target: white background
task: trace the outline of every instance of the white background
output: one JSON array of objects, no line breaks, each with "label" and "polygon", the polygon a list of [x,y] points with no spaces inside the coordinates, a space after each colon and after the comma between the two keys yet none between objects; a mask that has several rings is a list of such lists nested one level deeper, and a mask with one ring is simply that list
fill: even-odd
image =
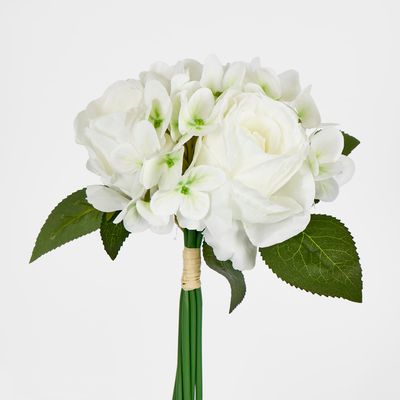
[{"label": "white background", "polygon": [[400,336],[399,313],[400,298],[399,137],[399,11],[396,0],[366,1],[196,1],[32,1],[2,0],[0,8],[1,212],[0,323],[0,400],[84,400],[171,399],[176,359],[177,319],[182,238],[176,231],[168,237],[145,234],[130,237],[115,263],[107,259],[96,233],[69,244],[28,266],[28,261],[35,237],[46,217],[57,202],[74,190],[99,181],[85,169],[86,151],[74,143],[72,122],[77,112],[115,80],[135,77],[157,59],[171,63],[186,57],[202,59],[214,52],[225,62],[261,56],[263,63],[279,71],[292,68],[300,71],[303,85],[313,83],[313,93],[325,122],[340,122],[343,128],[363,141],[353,156],[357,169],[354,179],[343,188],[337,202],[317,206],[317,211],[333,214],[345,221],[356,238],[364,272],[364,304],[314,296],[286,285],[261,263],[246,275],[249,294],[233,315],[228,315],[229,287],[222,277],[203,267],[205,400],[227,399],[272,400],[395,400],[400,398]]}]

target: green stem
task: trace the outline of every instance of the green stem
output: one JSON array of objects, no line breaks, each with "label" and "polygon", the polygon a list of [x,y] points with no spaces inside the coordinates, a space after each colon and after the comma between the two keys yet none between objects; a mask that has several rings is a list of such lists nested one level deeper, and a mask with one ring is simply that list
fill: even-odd
[{"label": "green stem", "polygon": [[191,386],[194,394],[196,383],[196,363],[197,351],[196,347],[197,333],[196,327],[197,319],[196,296],[196,292],[197,291],[193,290],[188,292],[189,296],[190,314],[190,355],[191,353],[190,362]]},{"label": "green stem", "polygon": [[186,291],[182,291],[181,296],[182,294],[183,301],[182,308],[183,306],[182,315],[182,335],[181,340],[182,360],[181,358],[182,366],[183,395],[184,400],[188,399],[192,399],[191,377],[190,370],[191,361],[190,342],[190,324],[189,317],[190,319],[189,306],[189,293]]},{"label": "green stem", "polygon": [[203,237],[202,233],[198,231],[193,230],[189,230],[185,228],[184,230],[183,228],[184,238],[184,243],[185,247],[190,248],[201,248],[201,245]]},{"label": "green stem", "polygon": [[174,391],[173,396],[173,400],[181,400],[183,399],[182,386],[182,365],[181,361],[182,355],[181,348],[182,326],[181,328],[182,312],[182,296],[180,299],[179,317],[178,336],[178,352],[177,367],[175,383]]},{"label": "green stem", "polygon": [[[202,400],[202,303],[201,288],[189,291],[181,290],[180,299],[179,324],[178,347],[178,362],[173,396],[173,400]],[[188,248],[198,248],[200,249],[203,237],[201,232],[192,230],[184,229],[184,245]]]},{"label": "green stem", "polygon": [[202,400],[202,392],[203,388],[202,377],[202,296],[201,287],[195,291],[196,301],[196,400]]}]

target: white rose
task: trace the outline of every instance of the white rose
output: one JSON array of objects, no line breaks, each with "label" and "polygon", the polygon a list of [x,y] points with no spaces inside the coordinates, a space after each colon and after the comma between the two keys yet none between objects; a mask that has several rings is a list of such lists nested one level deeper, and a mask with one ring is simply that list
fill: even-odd
[{"label": "white rose", "polygon": [[223,170],[227,178],[227,183],[212,193],[210,211],[205,220],[205,237],[208,243],[213,246],[216,256],[222,260],[232,259],[235,268],[246,269],[254,267],[256,246],[266,247],[281,242],[304,230],[309,221],[315,190],[313,177],[305,161],[308,150],[308,141],[303,129],[299,124],[296,113],[287,106],[260,93],[227,94],[227,98],[220,98],[226,105],[222,110],[224,117],[224,129],[217,134],[213,134],[204,138],[197,165],[212,165]]}]

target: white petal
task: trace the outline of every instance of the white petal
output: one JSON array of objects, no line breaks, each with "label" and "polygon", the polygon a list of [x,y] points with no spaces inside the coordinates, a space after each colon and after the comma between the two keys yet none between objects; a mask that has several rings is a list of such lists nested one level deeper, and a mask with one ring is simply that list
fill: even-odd
[{"label": "white petal", "polygon": [[99,185],[92,185],[87,187],[86,192],[88,202],[93,205],[93,207],[100,211],[105,212],[110,212],[114,211],[121,210],[128,204],[130,199],[124,196],[120,193],[112,189],[105,186]]},{"label": "white petal", "polygon": [[83,144],[84,146],[87,142],[86,135],[85,137],[85,132],[89,124],[89,120],[86,109],[77,115],[74,121],[74,129],[76,133],[75,139],[78,144]]},{"label": "white petal", "polygon": [[[217,238],[220,237],[225,237],[225,235],[230,235],[233,229],[233,225],[232,200],[230,184],[226,183],[224,185],[215,190],[210,193],[210,212],[206,219],[206,223],[209,234]],[[229,254],[227,256],[229,259]]]},{"label": "white petal", "polygon": [[91,121],[90,127],[99,132],[111,139],[117,142],[126,141],[129,136],[130,132],[127,126],[126,122],[127,116],[127,112],[121,113],[106,114],[102,115]]},{"label": "white petal", "polygon": [[171,66],[166,63],[159,61],[157,62],[156,62],[151,65],[149,70],[157,74],[158,75],[165,77],[166,79],[170,79],[174,71],[174,67]]},{"label": "white petal", "polygon": [[146,190],[140,182],[140,172],[133,172],[135,173],[114,174],[112,179],[110,181],[110,185],[119,189],[129,197],[135,200],[143,196]]},{"label": "white petal", "polygon": [[339,187],[337,182],[332,178],[325,180],[316,182],[316,191],[315,198],[320,200],[329,202],[335,200],[338,195],[339,191]]},{"label": "white petal", "polygon": [[335,162],[340,158],[343,148],[344,144],[344,140],[343,135],[336,127],[331,126],[329,127],[325,127],[316,133],[311,137],[311,146],[320,165],[322,164]]},{"label": "white petal", "polygon": [[178,119],[178,130],[182,135],[186,133],[193,135],[198,135],[203,134],[203,131],[209,127],[210,123],[212,123],[212,113],[215,102],[212,92],[207,88],[195,89],[189,100],[187,99],[191,91],[184,91],[180,97],[181,106]]},{"label": "white petal", "polygon": [[242,271],[249,270],[254,268],[256,260],[257,251],[257,247],[253,245],[247,238],[247,236],[244,232],[240,235],[242,236],[240,245],[235,249],[231,259],[232,263],[234,269]]},{"label": "white petal", "polygon": [[114,171],[110,163],[110,152],[116,147],[118,143],[113,139],[95,130],[87,129],[85,134],[87,141],[86,147],[89,153],[90,158],[97,164],[99,168],[103,173],[103,175],[112,175]]},{"label": "white petal", "polygon": [[180,91],[189,80],[189,75],[186,73],[180,73],[173,76],[173,78],[171,80],[171,96],[175,95],[178,91]]},{"label": "white petal", "polygon": [[265,93],[261,86],[257,83],[251,82],[245,83],[243,91],[246,92],[253,93],[257,93],[261,95],[265,95]]},{"label": "white petal", "polygon": [[263,195],[268,196],[274,193],[287,183],[294,174],[301,168],[306,156],[305,148],[300,147],[297,152],[295,152],[280,156],[265,157],[263,162],[245,169],[235,176],[239,181],[263,194]]},{"label": "white petal", "polygon": [[252,223],[245,223],[245,228],[251,242],[256,246],[265,247],[284,241],[304,230],[308,223],[310,218],[310,212],[315,196],[315,185],[311,171],[305,166],[294,175],[287,184],[278,191],[272,198],[277,199],[279,195],[289,197],[296,201],[301,207],[301,211],[296,212],[284,220],[270,224]]},{"label": "white petal", "polygon": [[313,176],[306,163],[279,191],[275,192],[272,197],[273,199],[277,196],[281,196],[290,197],[296,201],[297,203],[301,205],[304,211],[310,210],[314,203],[315,193],[315,184]]},{"label": "white petal", "polygon": [[160,179],[163,169],[163,165],[162,160],[160,156],[157,156],[147,160],[143,163],[143,167],[141,171],[141,182],[146,189],[149,189],[157,185]]},{"label": "white petal", "polygon": [[157,131],[163,133],[168,125],[170,121],[171,115],[171,100],[165,88],[159,81],[155,80],[151,80],[146,83],[144,95],[145,101],[147,108],[147,116],[154,126]]},{"label": "white petal", "polygon": [[162,157],[163,166],[161,175],[159,183],[159,188],[162,190],[168,190],[176,186],[178,182],[181,177],[183,160],[184,148],[182,148],[176,152],[172,152],[167,154]]},{"label": "white petal", "polygon": [[203,69],[203,65],[199,62],[197,60],[189,59],[185,59],[184,61],[183,59],[184,68],[187,72],[191,81],[200,81]]},{"label": "white petal", "polygon": [[209,209],[210,202],[209,195],[203,192],[191,191],[189,194],[182,196],[182,202],[179,210],[182,215],[186,218],[193,220],[199,220],[205,217]]},{"label": "white petal", "polygon": [[192,120],[195,119],[199,119],[205,122],[210,116],[213,109],[215,103],[214,96],[210,89],[206,88],[201,88],[196,91],[190,98],[188,105],[188,110]]},{"label": "white petal", "polygon": [[104,94],[99,100],[99,107],[101,107],[102,114],[127,111],[138,105],[142,98],[142,86],[139,81],[133,80],[125,80],[123,81],[118,81],[114,83],[106,90]]},{"label": "white petal", "polygon": [[130,202],[129,202],[127,206],[115,217],[113,222],[114,224],[118,224],[123,221],[123,220],[125,216],[128,211],[129,207],[133,204],[134,206],[135,201],[133,200]]},{"label": "white petal", "polygon": [[158,226],[151,226],[150,228],[153,233],[160,234],[168,234],[172,229],[174,225],[174,218],[171,216],[170,216],[167,224],[166,225]]},{"label": "white petal", "polygon": [[198,166],[191,169],[187,175],[188,183],[191,190],[200,191],[210,191],[214,190],[223,184],[225,178],[222,170],[218,168],[209,166]]},{"label": "white petal", "polygon": [[138,200],[136,204],[137,211],[141,217],[145,219],[150,225],[155,226],[164,226],[168,224],[170,220],[169,216],[161,216],[154,214],[150,206],[150,203],[142,200]]},{"label": "white petal", "polygon": [[224,91],[231,87],[238,88],[242,86],[246,71],[246,64],[242,62],[237,62],[230,64],[224,75],[222,83],[222,88]]},{"label": "white petal", "polygon": [[152,195],[150,206],[153,212],[158,215],[172,215],[176,213],[182,201],[182,196],[179,192],[175,190],[165,191],[160,191],[160,190]]},{"label": "white petal", "polygon": [[280,98],[282,93],[281,88],[280,82],[277,76],[273,72],[269,70],[264,68],[257,69],[257,82],[262,88],[266,95],[274,99]]},{"label": "white petal", "polygon": [[201,86],[211,89],[214,93],[222,91],[222,87],[223,67],[220,62],[216,56],[209,56],[206,60],[203,68],[202,75],[200,80]]},{"label": "white petal", "polygon": [[312,173],[315,177],[318,176],[319,172],[319,165],[318,160],[314,151],[310,145],[308,157],[308,164]]},{"label": "white petal", "polygon": [[342,155],[339,160],[338,163],[340,167],[340,171],[335,177],[335,179],[339,185],[340,186],[348,182],[352,177],[354,175],[355,167],[353,160],[346,156]]},{"label": "white petal", "polygon": [[179,225],[181,228],[185,228],[193,230],[202,231],[205,227],[204,221],[200,220],[195,220],[189,219],[185,217],[178,211],[177,214],[177,218]]},{"label": "white petal", "polygon": [[180,112],[181,108],[181,96],[177,94],[177,95],[173,96],[172,99],[172,110],[170,127],[170,131],[171,137],[174,142],[178,142],[182,134],[179,129],[180,129],[180,117],[182,120],[182,117]]},{"label": "white petal", "polygon": [[319,126],[321,122],[321,118],[319,112],[315,103],[313,99],[310,94],[311,86],[304,89],[296,99],[295,99],[293,104],[304,128],[314,128]]},{"label": "white petal", "polygon": [[246,232],[250,240],[255,246],[262,247],[268,247],[284,241],[296,235],[304,230],[308,224],[310,219],[310,214],[308,211],[303,213],[297,214],[289,218],[273,224],[268,224],[246,223],[244,224]]},{"label": "white petal", "polygon": [[331,162],[333,163],[329,163],[321,164],[319,166],[318,174],[315,178],[316,181],[319,181],[331,178],[341,173],[342,169],[341,163],[337,162]]},{"label": "white petal", "polygon": [[232,193],[234,201],[237,206],[238,219],[251,223],[272,223],[280,221],[287,218],[292,215],[302,211],[302,207],[294,200],[287,196],[275,196],[274,200],[262,196],[256,191],[236,182],[232,187]]},{"label": "white petal", "polygon": [[199,138],[196,142],[195,147],[191,164],[190,163],[189,168],[191,168],[196,164],[202,148],[203,142],[202,138]]},{"label": "white petal", "polygon": [[110,162],[113,168],[117,171],[121,173],[133,172],[141,168],[142,161],[136,151],[135,147],[128,143],[124,143],[115,148],[111,154],[110,158]]},{"label": "white petal", "polygon": [[280,74],[279,77],[282,92],[281,93],[280,101],[291,101],[295,99],[299,94],[301,89],[299,79],[299,75],[297,71],[293,70],[289,70]]},{"label": "white petal", "polygon": [[133,144],[138,154],[140,154],[142,160],[149,158],[156,152],[160,150],[160,143],[155,129],[149,121],[144,120],[138,122],[134,125],[132,134],[133,136]]},{"label": "white petal", "polygon": [[256,252],[256,248],[249,240],[245,232],[241,223],[235,220],[234,222],[228,231],[217,233],[212,233],[208,228],[204,232],[204,236],[206,241],[212,248],[217,259],[221,261],[231,260],[234,268],[238,270],[246,270],[251,269],[255,266]]},{"label": "white petal", "polygon": [[136,233],[142,232],[149,228],[149,224],[145,219],[140,216],[138,212],[135,204],[132,204],[128,209],[124,217],[123,222],[125,229],[129,231],[129,232]]},{"label": "white petal", "polygon": [[173,150],[177,150],[183,147],[186,142],[187,142],[194,136],[193,133],[185,133],[185,134],[181,136],[179,140],[175,145],[173,149]]}]

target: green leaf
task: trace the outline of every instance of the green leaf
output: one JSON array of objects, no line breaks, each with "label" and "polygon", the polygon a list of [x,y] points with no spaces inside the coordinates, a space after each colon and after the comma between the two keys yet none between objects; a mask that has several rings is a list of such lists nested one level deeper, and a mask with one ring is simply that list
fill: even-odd
[{"label": "green leaf", "polygon": [[129,236],[130,232],[126,230],[122,222],[114,225],[114,220],[119,213],[120,212],[114,213],[104,213],[100,229],[100,232],[103,244],[105,250],[113,261],[117,257],[118,253],[126,238]]},{"label": "green leaf", "polygon": [[31,257],[30,262],[34,261],[44,254],[68,242],[99,229],[101,222],[103,213],[97,210],[90,204],[86,201],[86,188],[73,193],[59,203],[52,211],[41,229],[36,241]]},{"label": "green leaf", "polygon": [[203,247],[203,256],[206,263],[210,268],[222,275],[227,279],[230,285],[231,289],[231,297],[230,308],[229,313],[231,313],[242,301],[246,293],[246,286],[243,274],[242,272],[233,268],[231,261],[220,261],[216,258],[212,249],[208,244],[204,242]]},{"label": "green leaf", "polygon": [[348,134],[343,131],[340,132],[343,134],[344,140],[344,147],[342,153],[342,154],[347,156],[348,155],[360,144],[360,141],[356,138]]},{"label": "green leaf", "polygon": [[312,215],[310,223],[304,231],[294,237],[274,246],[260,249],[261,256],[266,263],[279,278],[294,286],[316,294],[343,298],[357,302],[362,302],[362,277],[358,254],[352,236],[344,224],[334,217],[326,215]]}]

